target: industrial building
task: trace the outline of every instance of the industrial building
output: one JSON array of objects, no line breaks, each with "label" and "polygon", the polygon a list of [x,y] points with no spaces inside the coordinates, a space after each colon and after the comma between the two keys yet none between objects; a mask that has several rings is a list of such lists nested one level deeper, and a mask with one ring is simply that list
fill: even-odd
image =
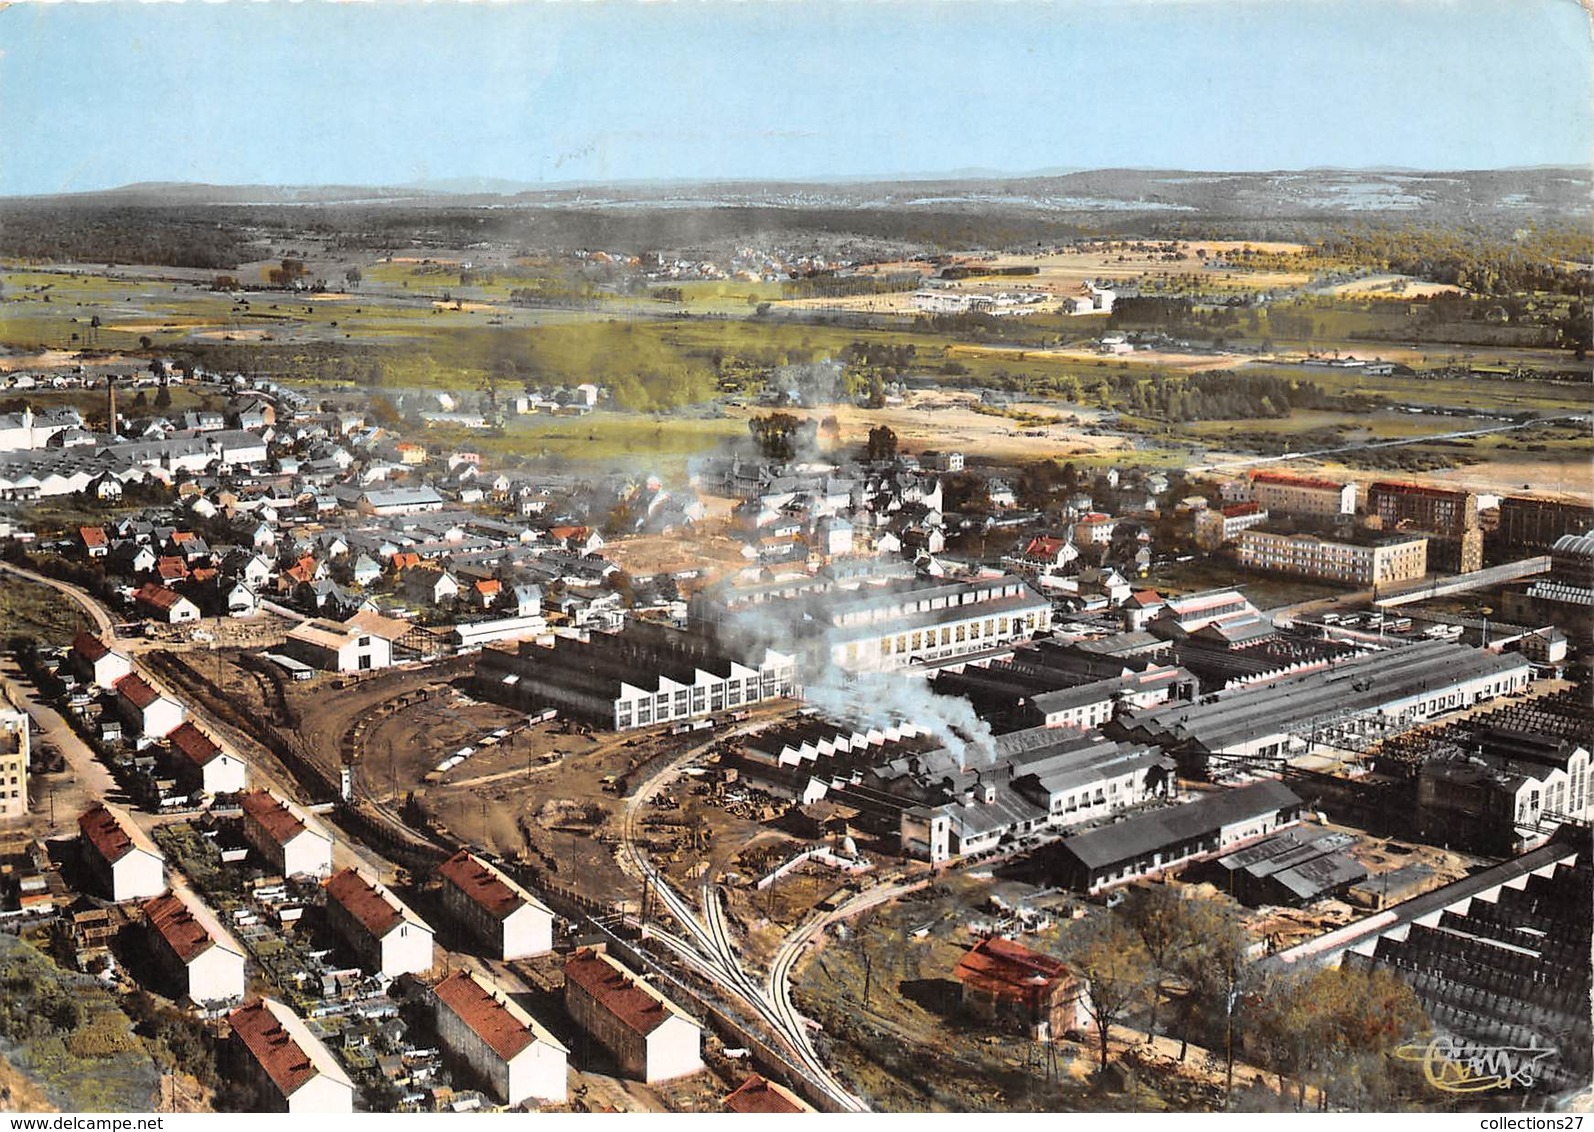
[{"label": "industrial building", "polygon": [[492,957],[506,961],[548,953],[553,947],[553,913],[546,905],[491,865],[462,849],[437,869],[437,874],[442,881],[441,902],[451,917],[488,948]]},{"label": "industrial building", "polygon": [[565,1005],[576,1025],[611,1053],[623,1075],[649,1083],[668,1080],[697,1072],[703,1068],[701,1053],[702,1028],[684,1011],[607,953],[584,947],[568,957],[565,964]]},{"label": "industrial building", "polygon": [[1091,1023],[1085,1000],[1086,983],[1059,960],[995,935],[977,942],[959,961],[953,972],[960,985],[963,1008],[984,1021],[1015,1025],[1031,1040],[1047,1041],[1062,1038],[1066,1033],[1086,1030]]},{"label": "industrial building", "polygon": [[1127,707],[1148,708],[1172,699],[1192,697],[1196,683],[1191,674],[1144,653],[1129,657],[1112,657],[1084,647],[1045,640],[1015,650],[1011,657],[941,669],[931,681],[938,694],[964,697],[972,703],[981,717],[1001,726],[1019,728],[1038,726],[1083,730],[1098,727]]},{"label": "industrial building", "polygon": [[1352,834],[1334,831],[1307,832],[1301,829],[1291,829],[1214,859],[1210,872],[1217,887],[1249,905],[1275,904],[1297,906],[1343,894],[1367,877],[1369,871],[1346,851],[1356,841]]},{"label": "industrial building", "polygon": [[1450,711],[1523,690],[1532,680],[1532,663],[1521,654],[1499,654],[1433,640],[1421,640],[1401,647],[1353,657],[1325,668],[1211,695],[1191,703],[1177,703],[1126,715],[1107,725],[1108,733],[1129,741],[1158,745],[1176,756],[1186,773],[1198,775],[1256,762],[1275,764],[1310,748],[1320,728],[1355,721],[1384,733],[1395,733]]},{"label": "industrial building", "polygon": [[1353,540],[1346,538],[1329,539],[1317,535],[1248,529],[1240,533],[1236,561],[1244,568],[1266,572],[1290,574],[1349,585],[1370,586],[1388,585],[1422,578],[1428,572],[1428,537],[1376,536]]},{"label": "industrial building", "polygon": [[295,1114],[352,1114],[354,1085],[339,1062],[299,1016],[282,1003],[263,998],[229,1014],[228,1025],[247,1077],[255,1086],[256,1100],[261,1110]]},{"label": "industrial building", "polygon": [[411,626],[405,622],[362,610],[345,622],[317,619],[306,621],[289,630],[282,647],[284,652],[315,668],[327,671],[346,672],[374,671],[389,667],[394,661],[394,643],[409,633]]},{"label": "industrial building", "polygon": [[1493,855],[1519,853],[1540,844],[1563,823],[1594,820],[1594,783],[1590,783],[1590,751],[1594,749],[1594,709],[1585,684],[1523,701],[1511,702],[1459,722],[1419,730],[1383,742],[1371,750],[1374,769],[1406,791],[1422,836],[1432,843]]},{"label": "industrial building", "polygon": [[797,669],[793,655],[752,645],[746,653],[723,650],[699,634],[634,621],[618,634],[592,634],[590,640],[560,637],[550,647],[523,640],[513,651],[485,648],[478,659],[473,686],[483,698],[525,709],[552,707],[606,729],[627,730],[662,723],[692,720],[798,694]]},{"label": "industrial building", "polygon": [[164,976],[167,985],[197,1005],[242,1001],[246,991],[246,965],[243,950],[206,906],[191,893],[176,891],[147,900],[142,906],[151,942],[148,952]]},{"label": "industrial building", "polygon": [[325,882],[327,920],[331,928],[348,943],[363,968],[388,981],[402,975],[429,971],[433,965],[433,930],[385,887],[368,879],[352,869],[343,869]]},{"label": "industrial building", "polygon": [[885,672],[1011,646],[1051,627],[1052,605],[1019,576],[1003,575],[964,580],[901,578],[873,581],[810,580],[799,592],[784,594],[738,591],[724,586],[694,597],[691,607],[693,623],[722,640],[760,641],[793,649],[805,667],[829,665],[852,673]]},{"label": "industrial building", "polygon": [[1523,1088],[1534,1093],[1557,1095],[1586,1087],[1594,1067],[1590,1046],[1589,1009],[1591,986],[1590,949],[1594,942],[1594,870],[1588,825],[1564,824],[1547,844],[1274,955],[1265,962],[1278,971],[1337,963],[1353,968],[1387,970],[1411,986],[1435,1030],[1476,1048],[1532,1051],[1532,1081]]},{"label": "industrial building", "polygon": [[1295,793],[1278,781],[1265,780],[1247,785],[1200,794],[1187,803],[1159,808],[1065,838],[1053,847],[1053,871],[1060,882],[1091,893],[1180,866],[1274,832],[1296,822],[1303,804]]},{"label": "industrial building", "polygon": [[456,1062],[463,1063],[470,1075],[484,1084],[499,1103],[512,1107],[524,1103],[563,1103],[567,1096],[567,1048],[549,1033],[546,1028],[504,994],[487,986],[473,973],[460,969],[433,988],[436,1027],[440,1043]]}]

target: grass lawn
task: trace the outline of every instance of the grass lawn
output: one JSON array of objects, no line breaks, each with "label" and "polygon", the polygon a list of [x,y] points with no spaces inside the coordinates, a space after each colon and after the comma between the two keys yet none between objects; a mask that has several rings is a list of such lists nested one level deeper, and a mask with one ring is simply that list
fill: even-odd
[{"label": "grass lawn", "polygon": [[87,618],[76,604],[49,587],[7,575],[0,583],[0,645],[17,635],[31,636],[48,645],[69,645],[78,631],[86,626]]},{"label": "grass lawn", "polygon": [[1268,610],[1312,600],[1333,597],[1354,591],[1354,587],[1338,586],[1306,579],[1246,571],[1224,558],[1198,558],[1190,562],[1178,563],[1155,569],[1143,580],[1146,586],[1174,596],[1220,588],[1237,588],[1259,609]]}]

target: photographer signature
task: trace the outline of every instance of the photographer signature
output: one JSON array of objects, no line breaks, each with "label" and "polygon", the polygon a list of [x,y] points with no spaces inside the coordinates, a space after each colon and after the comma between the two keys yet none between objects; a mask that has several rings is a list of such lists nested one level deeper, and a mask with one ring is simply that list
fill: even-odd
[{"label": "photographer signature", "polygon": [[1524,1047],[1488,1046],[1446,1035],[1436,1035],[1425,1042],[1415,1041],[1403,1044],[1392,1052],[1402,1060],[1422,1062],[1426,1081],[1435,1088],[1451,1093],[1470,1093],[1515,1087],[1530,1088],[1537,1079],[1537,1063],[1557,1051],[1532,1045]]}]

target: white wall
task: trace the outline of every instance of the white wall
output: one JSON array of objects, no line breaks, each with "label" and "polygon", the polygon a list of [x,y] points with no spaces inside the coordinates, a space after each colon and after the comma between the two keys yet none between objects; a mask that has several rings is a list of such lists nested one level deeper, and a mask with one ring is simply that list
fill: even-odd
[{"label": "white wall", "polygon": [[430,930],[407,920],[392,928],[380,942],[381,964],[379,974],[390,979],[406,973],[417,973],[429,970],[433,965],[433,937]]},{"label": "white wall", "polygon": [[332,844],[330,840],[306,829],[290,840],[284,848],[284,872],[285,876],[304,875],[318,877],[325,877],[331,875],[332,861]]},{"label": "white wall", "polygon": [[208,948],[187,965],[189,998],[199,1003],[242,1000],[246,991],[245,958],[240,954],[218,944]]},{"label": "white wall", "polygon": [[567,1059],[564,1052],[538,1039],[509,1062],[509,1075],[507,1104],[512,1106],[529,1099],[547,1103],[563,1103],[567,1098]]},{"label": "white wall", "polygon": [[552,917],[550,913],[532,905],[523,905],[502,921],[503,941],[503,959],[507,960],[544,954],[552,950]]},{"label": "white wall", "polygon": [[701,1029],[677,1015],[671,1014],[666,1020],[648,1035],[646,1040],[647,1060],[645,1080],[651,1082],[667,1080],[697,1072],[703,1068],[701,1056]]},{"label": "white wall", "polygon": [[163,860],[141,849],[134,848],[111,866],[113,882],[112,900],[120,902],[136,899],[147,899],[162,894],[167,888]]}]

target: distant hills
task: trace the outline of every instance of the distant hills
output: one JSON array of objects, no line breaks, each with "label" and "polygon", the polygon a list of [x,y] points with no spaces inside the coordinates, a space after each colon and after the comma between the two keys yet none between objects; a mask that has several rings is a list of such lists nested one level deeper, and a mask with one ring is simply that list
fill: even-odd
[{"label": "distant hills", "polygon": [[1456,222],[1573,220],[1591,215],[1593,181],[1587,167],[1535,168],[1447,172],[1325,169],[1242,173],[1165,170],[1110,169],[1004,176],[971,170],[940,177],[845,181],[750,181],[536,185],[495,178],[457,178],[400,186],[308,186],[141,183],[106,191],[24,199],[42,203],[149,207],[210,206],[401,205],[411,207],[513,206],[570,209],[890,209],[899,211],[1036,213],[1058,219],[1105,214],[1195,218],[1312,219],[1399,215]]}]

